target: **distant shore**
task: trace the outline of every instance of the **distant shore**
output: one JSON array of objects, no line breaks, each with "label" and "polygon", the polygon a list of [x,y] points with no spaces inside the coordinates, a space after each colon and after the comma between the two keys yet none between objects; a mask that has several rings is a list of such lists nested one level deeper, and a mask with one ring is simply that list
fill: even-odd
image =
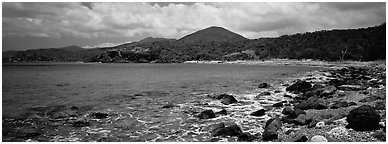
[{"label": "distant shore", "polygon": [[367,66],[371,64],[381,62],[379,61],[371,61],[367,62],[355,61],[331,61],[333,62],[314,60],[308,59],[304,60],[286,59],[273,59],[269,60],[247,60],[227,61],[187,61],[183,63],[194,64],[239,64],[260,65],[303,65],[308,66],[329,67],[337,67],[356,66]]}]

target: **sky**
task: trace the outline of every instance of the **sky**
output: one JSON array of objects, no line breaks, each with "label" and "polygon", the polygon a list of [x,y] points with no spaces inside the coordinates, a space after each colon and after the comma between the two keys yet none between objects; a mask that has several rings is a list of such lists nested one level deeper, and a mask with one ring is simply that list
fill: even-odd
[{"label": "sky", "polygon": [[149,37],[180,38],[195,31],[212,26],[218,26],[226,28],[247,38],[254,39],[264,37],[273,37],[321,30],[340,29],[349,29],[375,26],[386,22],[386,3],[380,3],[304,3],[300,2],[288,3],[266,3],[262,2],[250,3],[217,2],[205,3],[201,2],[195,3],[152,3],[142,2],[110,3],[106,2],[100,3],[83,3],[79,2],[61,3],[40,3],[2,2],[2,50],[19,50],[62,47],[76,45],[87,48],[102,46],[110,46],[128,42],[134,42]]}]

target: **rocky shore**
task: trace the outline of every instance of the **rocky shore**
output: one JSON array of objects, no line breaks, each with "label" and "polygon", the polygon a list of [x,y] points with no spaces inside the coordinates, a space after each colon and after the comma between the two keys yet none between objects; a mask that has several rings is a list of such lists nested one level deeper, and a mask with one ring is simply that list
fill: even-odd
[{"label": "rocky shore", "polygon": [[228,142],[241,141],[255,141],[260,142],[264,141],[283,142],[355,142],[386,141],[386,65],[382,62],[354,67],[345,67],[309,72],[295,79],[289,79],[278,82],[257,83],[257,91],[242,94],[230,93],[195,93],[185,96],[171,96],[165,93],[139,93],[108,98],[107,102],[114,104],[116,108],[97,111],[88,106],[33,106],[23,118],[3,118],[2,125],[3,141],[151,141],[155,142],[188,141]]}]

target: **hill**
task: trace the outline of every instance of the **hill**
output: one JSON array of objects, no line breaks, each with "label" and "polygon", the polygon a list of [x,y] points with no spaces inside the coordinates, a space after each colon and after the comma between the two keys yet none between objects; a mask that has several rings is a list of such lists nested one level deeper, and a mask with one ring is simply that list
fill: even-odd
[{"label": "hill", "polygon": [[299,33],[292,35],[285,35],[274,38],[247,39],[226,29],[218,27],[212,27],[192,33],[178,40],[159,38],[147,38],[138,42],[128,43],[112,47],[88,49],[81,49],[74,46],[56,49],[45,49],[31,50],[16,52],[15,51],[3,52],[3,61],[19,62],[38,61],[74,61],[97,62],[122,62],[147,63],[151,62],[164,63],[173,63],[196,60],[260,60],[276,58],[303,59],[312,59],[329,61],[348,60],[371,61],[385,59],[386,43],[386,25],[385,23],[378,26],[355,29],[333,30],[325,30],[313,32]]},{"label": "hill", "polygon": [[213,41],[218,42],[223,42],[240,41],[247,40],[246,38],[240,35],[230,31],[224,28],[220,27],[213,26],[202,30],[200,30],[186,36],[182,37],[179,41],[188,43],[193,42]]}]

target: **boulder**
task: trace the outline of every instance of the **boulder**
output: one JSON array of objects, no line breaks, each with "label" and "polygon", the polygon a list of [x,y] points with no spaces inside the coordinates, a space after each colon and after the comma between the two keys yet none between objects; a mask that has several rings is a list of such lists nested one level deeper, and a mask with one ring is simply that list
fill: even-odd
[{"label": "boulder", "polygon": [[201,119],[206,119],[215,118],[216,117],[214,112],[212,111],[214,110],[207,110],[203,111],[197,116]]},{"label": "boulder", "polygon": [[262,137],[263,140],[266,141],[274,140],[278,138],[278,134],[277,131],[281,128],[282,124],[278,117],[274,118],[273,118],[267,121],[266,123]]},{"label": "boulder", "polygon": [[273,103],[273,107],[283,107],[283,102],[279,102],[274,104]]},{"label": "boulder", "polygon": [[368,105],[363,105],[350,111],[348,115],[347,116],[347,122],[349,123],[347,127],[352,128],[357,131],[363,131],[374,130],[379,128],[380,116],[379,114],[372,106]]},{"label": "boulder", "polygon": [[232,125],[225,127],[220,127],[216,129],[215,128],[212,132],[212,136],[238,136],[242,134],[243,133],[240,127],[236,124],[232,124]]},{"label": "boulder", "polygon": [[297,82],[286,88],[286,91],[289,91],[298,93],[305,92],[311,90],[312,86],[309,82],[304,81],[300,81],[298,82]]},{"label": "boulder", "polygon": [[215,114],[226,115],[227,115],[227,110],[225,109],[220,110],[222,111],[216,112],[215,113]]},{"label": "boulder", "polygon": [[269,87],[269,84],[265,83],[262,83],[258,85],[258,88],[265,88]]},{"label": "boulder", "polygon": [[322,97],[326,97],[330,96],[336,92],[337,88],[334,86],[331,85],[323,88],[321,93],[320,96]]},{"label": "boulder", "polygon": [[314,136],[309,140],[312,142],[328,142],[328,140],[323,136],[320,135],[316,135]]},{"label": "boulder", "polygon": [[227,105],[237,102],[237,101],[234,96],[230,95],[228,95],[224,96],[221,100],[221,103]]},{"label": "boulder", "polygon": [[296,105],[295,106],[295,107],[303,110],[312,109],[319,109],[317,110],[323,109],[327,109],[327,103],[324,99],[316,97],[312,97],[310,98],[306,101],[302,101],[302,102]]},{"label": "boulder", "polygon": [[171,103],[169,103],[165,105],[161,108],[170,108],[175,107],[175,105]]},{"label": "boulder", "polygon": [[305,111],[298,108],[295,108],[292,113],[287,116],[290,116],[292,118],[296,118],[297,117],[301,114],[306,114],[306,112]]},{"label": "boulder", "polygon": [[257,137],[253,135],[248,132],[244,132],[246,133],[243,133],[238,136],[238,140],[237,141],[241,142],[242,141],[247,142],[251,142],[256,139],[257,139]]},{"label": "boulder", "polygon": [[259,110],[258,110],[254,112],[253,112],[249,115],[253,116],[257,116],[257,117],[265,115],[266,110],[265,109],[261,109]]},{"label": "boulder", "polygon": [[294,110],[289,106],[287,106],[283,108],[282,113],[282,114],[287,115],[291,114]]},{"label": "boulder", "polygon": [[348,105],[349,107],[348,102],[344,101],[339,101],[341,102],[336,102],[329,108],[333,109],[337,109],[343,107],[348,107]]},{"label": "boulder", "polygon": [[295,124],[298,125],[307,125],[313,121],[310,116],[309,118],[308,116],[304,114],[300,114],[294,121]]}]

